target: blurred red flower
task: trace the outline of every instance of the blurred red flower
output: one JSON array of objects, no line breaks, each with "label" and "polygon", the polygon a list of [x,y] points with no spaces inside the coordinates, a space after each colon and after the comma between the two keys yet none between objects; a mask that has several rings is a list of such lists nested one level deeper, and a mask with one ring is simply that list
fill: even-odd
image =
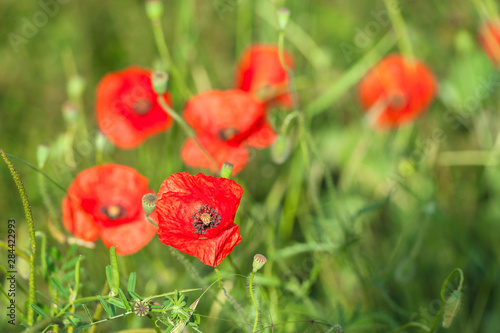
[{"label": "blurred red flower", "polygon": [[422,62],[416,59],[412,60],[406,58],[398,54],[394,54],[386,57],[372,69],[367,74],[362,80],[359,87],[359,94],[361,103],[368,113],[371,125],[376,128],[393,128],[412,121],[425,111],[428,106],[435,96],[437,88],[437,83],[430,69]]},{"label": "blurred red flower", "polygon": [[[112,164],[105,164],[84,170],[78,174],[67,190],[67,196],[63,197],[62,206],[64,227],[78,238],[88,241],[94,241],[100,238],[107,247],[115,246],[119,255],[128,255],[137,252],[153,238],[157,229],[147,221],[146,216],[142,208],[142,195],[153,192],[148,186],[148,180],[134,169],[127,166]],[[153,220],[157,219],[154,211],[150,216]]]},{"label": "blurred red flower", "polygon": [[[108,74],[102,78],[97,88],[96,97],[96,112],[97,122],[101,130],[108,139],[119,148],[128,149],[134,148],[140,145],[149,137],[167,129],[173,121],[162,109],[157,101],[157,96],[153,89],[151,82],[151,70],[135,67],[130,67],[122,71]],[[169,94],[165,93],[166,103],[171,104]]]},{"label": "blurred red flower", "polygon": [[[285,108],[293,108],[293,99],[290,93],[288,93],[288,76],[286,71],[281,64],[279,58],[279,51],[278,47],[273,45],[257,44],[246,49],[242,55],[237,68],[236,75],[236,87],[242,90],[253,94],[268,105],[278,105]],[[290,53],[284,50],[284,59],[286,64],[293,69],[293,58]]]},{"label": "blurred red flower", "polygon": [[190,255],[198,257],[204,264],[215,267],[220,264],[223,260],[241,240],[238,226],[233,222],[243,191],[239,185],[230,179],[207,176],[201,173],[193,176],[186,172],[172,174],[161,185],[155,210],[159,225],[158,234],[160,241]]},{"label": "blurred red flower", "polygon": [[188,166],[195,167],[209,168],[214,172],[218,172],[224,162],[233,163],[233,175],[241,171],[248,161],[249,155],[247,147],[264,148],[270,146],[276,138],[276,134],[266,119],[264,105],[253,96],[240,90],[229,90],[227,91],[211,91],[200,93],[189,100],[183,112],[183,116],[187,122],[195,131],[198,140],[205,150],[210,154],[217,164],[217,169],[197,146],[193,139],[188,139],[182,148],[181,157]]},{"label": "blurred red flower", "polygon": [[488,21],[481,27],[479,33],[479,37],[481,44],[493,63],[496,67],[500,67],[500,21]]}]

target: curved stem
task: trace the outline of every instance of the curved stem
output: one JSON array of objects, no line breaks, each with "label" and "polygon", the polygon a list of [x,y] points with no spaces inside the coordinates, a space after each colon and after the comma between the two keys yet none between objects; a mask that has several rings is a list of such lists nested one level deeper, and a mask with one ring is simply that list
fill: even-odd
[{"label": "curved stem", "polygon": [[198,148],[214,167],[215,167],[218,171],[219,167],[213,158],[203,147],[200,143],[196,136],[195,132],[180,115],[171,108],[166,101],[164,96],[158,96],[158,102],[165,112],[170,116],[180,125],[182,129],[189,138],[192,139]]},{"label": "curved stem", "polygon": [[0,149],[0,153],[4,161],[8,167],[14,181],[19,192],[23,205],[25,216],[28,224],[30,239],[30,250],[31,248],[29,264],[30,265],[29,282],[28,306],[27,321],[28,325],[32,326],[34,322],[34,310],[31,305],[35,304],[35,293],[36,289],[35,282],[35,263],[36,241],[34,223],[30,203],[24,186],[18,174],[13,165],[6,155],[3,150]]},{"label": "curved stem", "polygon": [[401,331],[409,327],[418,327],[426,331],[427,332],[431,331],[430,330],[428,327],[420,323],[416,322],[410,322],[390,332],[392,333],[396,333]]},{"label": "curved stem", "polygon": [[259,311],[257,303],[253,293],[253,280],[256,272],[257,271],[253,270],[250,277],[249,284],[249,290],[250,296],[252,300],[254,306],[255,312],[255,319],[253,328],[253,332],[256,332],[257,330],[258,321]]},{"label": "curved stem", "polygon": [[280,30],[278,40],[279,55],[280,63],[287,73],[288,77],[288,89],[290,93],[292,96],[294,107],[295,110],[299,110],[299,105],[295,86],[295,82],[294,73],[290,67],[286,64],[284,57],[284,30]]}]

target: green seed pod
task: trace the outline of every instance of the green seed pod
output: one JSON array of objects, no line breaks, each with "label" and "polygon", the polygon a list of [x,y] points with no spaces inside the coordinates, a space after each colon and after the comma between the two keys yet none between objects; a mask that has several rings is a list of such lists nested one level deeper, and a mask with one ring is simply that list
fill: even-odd
[{"label": "green seed pod", "polygon": [[169,77],[167,73],[163,72],[153,72],[151,77],[153,88],[156,94],[161,95],[163,95],[167,90]]},{"label": "green seed pod", "polygon": [[147,0],[146,3],[146,13],[149,19],[151,20],[155,20],[160,19],[163,14],[164,7],[162,2],[159,0]]},{"label": "green seed pod", "polygon": [[264,255],[260,254],[256,254],[254,257],[253,266],[253,270],[256,271],[260,270],[265,264],[267,262],[267,258]]},{"label": "green seed pod", "polygon": [[135,304],[134,309],[134,313],[138,316],[143,317],[147,315],[150,311],[150,308],[147,302],[142,301],[138,300]]},{"label": "green seed pod", "polygon": [[278,22],[279,28],[282,30],[284,30],[288,24],[290,17],[290,15],[291,13],[289,9],[285,7],[282,7],[277,10]]},{"label": "green seed pod", "polygon": [[38,167],[39,169],[43,169],[49,156],[50,148],[48,144],[44,143],[43,143],[39,145],[37,151],[37,159]]},{"label": "green seed pod", "polygon": [[157,200],[157,196],[153,193],[148,193],[143,196],[142,201],[143,210],[145,211],[146,215],[148,215],[152,213],[155,209],[156,204]]},{"label": "green seed pod", "polygon": [[284,136],[280,135],[278,135],[275,141],[271,147],[271,157],[273,161],[277,164],[281,164],[285,162],[289,155],[290,151],[290,144],[288,138]]},{"label": "green seed pod", "polygon": [[222,167],[220,172],[220,176],[223,178],[225,178],[229,179],[231,176],[233,168],[233,164],[226,162],[225,162]]},{"label": "green seed pod", "polygon": [[67,84],[67,93],[71,101],[79,98],[82,94],[84,90],[85,86],[85,82],[83,78],[77,75],[75,75],[70,78]]}]

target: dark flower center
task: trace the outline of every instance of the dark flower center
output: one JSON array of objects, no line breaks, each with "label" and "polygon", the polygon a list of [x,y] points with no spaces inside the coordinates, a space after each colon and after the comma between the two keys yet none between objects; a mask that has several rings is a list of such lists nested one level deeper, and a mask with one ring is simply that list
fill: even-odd
[{"label": "dark flower center", "polygon": [[100,209],[102,213],[106,215],[110,220],[115,220],[124,217],[126,214],[126,209],[122,206],[118,204],[113,204],[106,206],[102,206]]},{"label": "dark flower center", "polygon": [[148,99],[142,98],[140,98],[136,100],[133,107],[135,113],[139,115],[144,115],[148,113],[151,110],[152,104]]},{"label": "dark flower center", "polygon": [[191,216],[194,220],[192,223],[193,227],[195,228],[197,233],[201,234],[205,234],[209,229],[214,228],[218,226],[221,220],[221,216],[220,215],[215,208],[210,207],[212,206],[203,205]]},{"label": "dark flower center", "polygon": [[403,108],[406,104],[407,102],[407,98],[403,93],[399,92],[397,93],[395,93],[389,96],[388,102],[390,107],[394,109],[399,109]]},{"label": "dark flower center", "polygon": [[235,137],[239,132],[240,131],[236,128],[232,127],[225,127],[227,128],[220,129],[217,134],[218,138],[224,141],[228,141]]}]

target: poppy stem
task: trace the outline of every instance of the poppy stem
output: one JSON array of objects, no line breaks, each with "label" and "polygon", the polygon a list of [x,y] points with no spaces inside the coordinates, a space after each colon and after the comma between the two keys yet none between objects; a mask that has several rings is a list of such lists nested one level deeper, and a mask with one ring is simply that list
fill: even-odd
[{"label": "poppy stem", "polygon": [[158,226],[154,221],[153,222],[149,216],[149,215],[150,214],[146,215],[147,220],[153,225],[157,228],[158,228]]},{"label": "poppy stem", "polygon": [[293,100],[294,110],[299,110],[300,108],[297,95],[295,84],[295,79],[293,70],[286,64],[284,57],[284,48],[285,30],[280,28],[278,39],[279,59],[282,66],[287,73],[288,77],[287,86],[288,84],[288,89],[291,95]]},{"label": "poppy stem", "polygon": [[[403,18],[401,14],[401,10],[400,6],[401,4],[393,0],[384,0],[385,5],[389,14],[392,24],[393,28],[396,33],[399,46],[401,52],[411,59],[415,58],[413,50],[407,29]],[[397,4],[398,8],[392,8]]]},{"label": "poppy stem", "polygon": [[256,271],[255,269],[254,269],[251,274],[249,282],[249,290],[250,296],[252,300],[254,306],[255,312],[255,319],[253,328],[253,332],[256,332],[257,330],[258,321],[259,313],[258,305],[255,298],[253,291],[253,281]]},{"label": "poppy stem", "polygon": [[164,96],[158,96],[157,100],[159,104],[167,114],[171,116],[181,127],[188,137],[192,139],[198,148],[209,161],[217,170],[219,167],[213,158],[203,147],[198,140],[194,131],[180,115],[170,107],[166,101]]},{"label": "poppy stem", "polygon": [[2,149],[0,149],[0,154],[2,157],[10,172],[18,190],[22,201],[25,215],[28,224],[30,239],[30,257],[29,264],[30,268],[29,279],[28,309],[27,314],[27,321],[28,325],[32,326],[34,322],[34,309],[31,305],[35,304],[35,293],[36,289],[35,280],[35,263],[36,241],[35,230],[32,212],[29,200],[26,191],[18,173],[11,162]]}]

